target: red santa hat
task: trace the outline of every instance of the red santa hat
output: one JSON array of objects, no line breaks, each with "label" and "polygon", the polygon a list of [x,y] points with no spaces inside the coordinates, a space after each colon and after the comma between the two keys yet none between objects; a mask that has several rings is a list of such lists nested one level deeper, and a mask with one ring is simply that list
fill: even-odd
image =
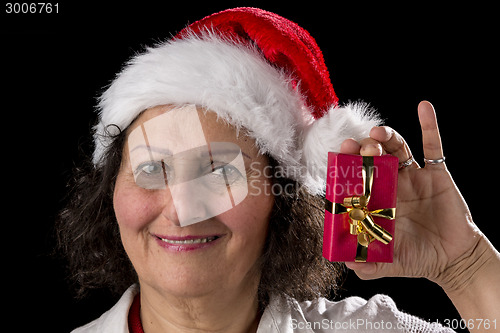
[{"label": "red santa hat", "polygon": [[192,24],[168,41],[150,48],[130,60],[99,100],[99,121],[94,130],[95,151],[93,156],[94,164],[99,165],[113,136],[113,124],[124,130],[144,110],[151,107],[168,104],[176,105],[193,104],[209,109],[237,128],[245,128],[248,135],[254,138],[261,152],[272,156],[280,165],[289,177],[297,181],[312,194],[323,194],[325,189],[327,158],[328,151],[338,151],[342,141],[348,138],[360,139],[368,136],[369,129],[381,122],[376,115],[363,103],[339,105],[321,51],[312,36],[298,25],[276,14],[255,8],[235,8],[216,13]]}]

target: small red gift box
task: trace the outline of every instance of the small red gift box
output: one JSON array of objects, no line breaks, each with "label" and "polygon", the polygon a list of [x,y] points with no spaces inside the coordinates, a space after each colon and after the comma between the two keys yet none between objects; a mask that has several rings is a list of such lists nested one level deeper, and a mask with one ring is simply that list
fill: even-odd
[{"label": "small red gift box", "polygon": [[398,157],[387,155],[371,157],[329,152],[328,160],[323,247],[323,256],[330,261],[344,262],[348,261],[367,262],[393,262],[394,243],[392,239],[395,228],[395,211],[397,196]]}]

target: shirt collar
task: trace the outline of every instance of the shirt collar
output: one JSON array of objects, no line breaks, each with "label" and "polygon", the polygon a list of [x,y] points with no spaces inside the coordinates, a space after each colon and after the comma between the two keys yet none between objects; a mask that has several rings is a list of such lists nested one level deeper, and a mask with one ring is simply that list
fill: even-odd
[{"label": "shirt collar", "polygon": [[311,324],[306,320],[300,307],[296,300],[289,298],[285,298],[274,296],[272,296],[269,304],[266,308],[261,318],[258,328],[257,333],[271,332],[288,333],[296,332],[307,333],[314,333]]}]

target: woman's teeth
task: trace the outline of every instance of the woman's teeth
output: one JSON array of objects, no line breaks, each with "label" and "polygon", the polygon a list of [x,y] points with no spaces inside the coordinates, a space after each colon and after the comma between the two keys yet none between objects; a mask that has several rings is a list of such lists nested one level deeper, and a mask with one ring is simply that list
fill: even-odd
[{"label": "woman's teeth", "polygon": [[160,239],[165,242],[171,244],[192,244],[205,243],[210,242],[218,238],[217,236],[212,236],[210,237],[197,239],[181,240],[172,240],[161,238]]}]

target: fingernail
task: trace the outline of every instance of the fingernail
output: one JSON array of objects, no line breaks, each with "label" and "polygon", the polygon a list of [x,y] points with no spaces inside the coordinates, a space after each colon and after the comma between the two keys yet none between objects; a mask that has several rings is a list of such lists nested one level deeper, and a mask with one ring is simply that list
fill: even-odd
[{"label": "fingernail", "polygon": [[382,148],[380,144],[368,144],[364,146],[363,146],[360,151],[361,155],[372,156],[378,156],[382,155]]}]

